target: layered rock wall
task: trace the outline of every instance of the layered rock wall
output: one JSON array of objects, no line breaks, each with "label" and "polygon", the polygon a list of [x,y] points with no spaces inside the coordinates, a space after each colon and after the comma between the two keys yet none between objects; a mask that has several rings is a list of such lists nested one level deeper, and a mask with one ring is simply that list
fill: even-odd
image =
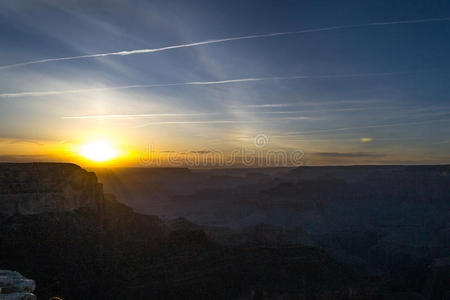
[{"label": "layered rock wall", "polygon": [[43,213],[48,212],[58,212],[71,211],[83,207],[88,207],[96,210],[100,209],[103,202],[103,189],[94,173],[86,171],[77,165],[61,163],[0,163],[0,215],[7,216],[18,214],[26,215]]}]

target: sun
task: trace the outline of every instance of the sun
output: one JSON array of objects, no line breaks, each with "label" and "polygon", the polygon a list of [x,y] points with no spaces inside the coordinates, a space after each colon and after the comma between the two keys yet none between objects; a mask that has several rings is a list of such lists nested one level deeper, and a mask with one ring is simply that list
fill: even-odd
[{"label": "sun", "polygon": [[80,151],[80,155],[92,161],[97,162],[103,162],[111,160],[119,156],[119,152],[109,143],[106,141],[97,140],[99,141],[94,141],[87,144],[81,146]]}]

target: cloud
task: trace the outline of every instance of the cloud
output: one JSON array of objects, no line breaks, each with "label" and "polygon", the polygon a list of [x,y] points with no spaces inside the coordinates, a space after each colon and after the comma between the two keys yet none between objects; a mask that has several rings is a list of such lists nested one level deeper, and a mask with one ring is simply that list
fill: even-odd
[{"label": "cloud", "polygon": [[[366,104],[373,104],[388,103],[384,100],[335,100],[331,101],[305,101],[286,103],[273,103],[255,104],[241,105],[237,105],[231,106],[234,108],[274,108],[293,107],[297,107],[326,106],[343,105]],[[382,74],[387,74],[386,72]],[[337,75],[339,74],[334,74]]]},{"label": "cloud", "polygon": [[64,116],[60,118],[65,119],[127,119],[142,118],[165,117],[172,117],[195,116],[202,116],[216,114],[218,113],[162,113],[160,114],[116,114],[94,115],[72,116]]},{"label": "cloud", "polygon": [[386,155],[382,154],[363,152],[316,152],[312,154],[320,157],[335,158],[350,158],[369,157],[383,157]]},{"label": "cloud", "polygon": [[252,121],[232,120],[209,120],[205,121],[177,121],[157,122],[151,122],[132,127],[135,128],[140,128],[153,125],[165,125],[186,124],[227,124],[248,123],[258,123],[261,121]]},{"label": "cloud", "polygon": [[265,81],[284,80],[313,79],[353,78],[379,76],[398,75],[415,73],[430,72],[430,70],[421,70],[417,71],[409,71],[389,72],[367,73],[332,74],[312,75],[278,76],[280,77],[266,77],[244,78],[213,81],[196,81],[176,83],[139,85],[115,86],[108,87],[92,88],[68,90],[40,91],[30,91],[10,93],[4,93],[0,94],[0,98],[32,97],[46,96],[68,94],[86,93],[93,92],[113,90],[144,88],[171,87],[174,86],[186,86],[209,85],[216,85],[237,83]]},{"label": "cloud", "polygon": [[316,120],[316,118],[314,118],[303,116],[297,116],[295,117],[288,117],[274,118],[270,118],[272,121],[272,119],[279,120]]},{"label": "cloud", "polygon": [[6,141],[10,144],[21,144],[25,143],[32,144],[40,146],[42,146],[45,144],[36,140],[26,139],[11,139]]},{"label": "cloud", "polygon": [[55,159],[56,158],[49,155],[0,155],[0,162],[40,162],[44,161],[45,162],[50,161],[54,161]]},{"label": "cloud", "polygon": [[195,151],[190,151],[190,153],[197,154],[204,154],[213,153],[213,151],[209,150],[199,150]]},{"label": "cloud", "polygon": [[297,106],[297,104],[291,103],[290,104],[286,103],[279,103],[275,104],[263,104],[247,105],[244,107],[255,108],[277,108],[282,107]]},{"label": "cloud", "polygon": [[[310,110],[301,110],[281,111],[260,111],[254,112],[252,113],[267,114],[284,114],[303,113],[307,113],[326,112],[330,112],[351,111],[359,111],[368,110],[372,110],[375,108],[370,107],[368,108],[351,108],[331,109]],[[391,109],[388,107],[378,107],[378,109]]]},{"label": "cloud", "polygon": [[[189,117],[198,117],[214,115],[222,115],[224,118],[227,114],[226,113],[210,112],[205,113],[167,113],[133,114],[115,114],[93,115],[63,116],[60,118],[69,120],[114,119],[124,119],[128,120],[135,119],[156,118]],[[374,108],[344,108],[340,109],[303,110],[279,111],[254,111],[246,112],[255,115],[266,115],[265,120],[318,120],[318,118],[304,115],[298,116],[289,116],[294,114],[303,114],[321,112],[335,112],[356,111],[371,110]],[[158,121],[147,123],[145,124],[152,125],[179,124],[191,124],[214,123],[231,123],[237,121],[229,120],[212,120],[208,121],[202,120],[195,121],[181,120],[176,120],[172,121]],[[371,138],[361,138],[360,141],[364,142],[368,142],[372,140]],[[236,123],[253,123],[256,121],[239,121]],[[379,109],[391,109],[388,107],[379,107]],[[241,111],[230,111],[233,112],[243,112]],[[279,115],[288,115],[288,116],[281,116]],[[142,128],[142,125],[137,126]]]},{"label": "cloud", "polygon": [[10,69],[30,65],[61,61],[113,56],[123,56],[139,54],[154,53],[176,49],[183,48],[193,47],[210,44],[214,44],[234,41],[243,40],[265,38],[298,34],[341,30],[346,29],[366,27],[372,27],[393,25],[406,24],[412,24],[434,22],[440,22],[449,21],[450,17],[445,17],[443,18],[436,18],[420,19],[382,22],[366,23],[362,24],[344,25],[325,27],[310,29],[285,32],[272,33],[252,35],[236,37],[207,40],[198,42],[175,45],[157,48],[145,49],[140,49],[125,51],[91,54],[77,56],[54,58],[50,58],[19,63],[8,65],[0,66],[0,70],[5,69]]},{"label": "cloud", "polygon": [[413,125],[424,124],[442,121],[450,121],[450,119],[448,118],[445,118],[441,119],[422,120],[416,121],[410,121],[394,123],[379,124],[367,125],[368,126],[348,127],[335,128],[325,129],[321,129],[299,132],[292,132],[289,134],[294,135],[302,135],[319,133],[326,132],[333,132],[342,131],[355,130],[375,128],[379,128],[392,127],[409,125]]}]

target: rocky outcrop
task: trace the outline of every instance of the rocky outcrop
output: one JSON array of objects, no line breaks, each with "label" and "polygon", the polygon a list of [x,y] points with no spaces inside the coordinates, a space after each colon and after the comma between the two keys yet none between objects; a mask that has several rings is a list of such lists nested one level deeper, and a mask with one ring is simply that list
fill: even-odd
[{"label": "rocky outcrop", "polygon": [[78,166],[73,164],[57,163],[0,163],[0,215],[9,216],[17,214],[26,215],[38,214],[48,212],[58,212],[71,211],[79,208],[86,207],[97,210],[100,208],[103,202],[103,190],[102,185],[98,182],[95,174],[87,171]]},{"label": "rocky outcrop", "polygon": [[0,270],[0,300],[33,300],[37,297],[32,293],[35,289],[35,284],[34,280],[28,279],[22,276],[20,273],[12,271],[6,270]]}]

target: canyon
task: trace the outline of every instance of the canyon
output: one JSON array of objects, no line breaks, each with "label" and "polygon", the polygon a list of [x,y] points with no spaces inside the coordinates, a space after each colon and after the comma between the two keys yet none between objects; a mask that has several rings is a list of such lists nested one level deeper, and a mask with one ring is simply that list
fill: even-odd
[{"label": "canyon", "polygon": [[18,271],[37,282],[36,295],[45,299],[56,296],[66,299],[183,299],[277,299],[281,297],[307,299],[446,299],[450,294],[449,194],[449,166],[374,166],[196,170],[155,168],[93,169],[89,172],[73,164],[46,163],[18,164],[0,164],[0,268]]}]

